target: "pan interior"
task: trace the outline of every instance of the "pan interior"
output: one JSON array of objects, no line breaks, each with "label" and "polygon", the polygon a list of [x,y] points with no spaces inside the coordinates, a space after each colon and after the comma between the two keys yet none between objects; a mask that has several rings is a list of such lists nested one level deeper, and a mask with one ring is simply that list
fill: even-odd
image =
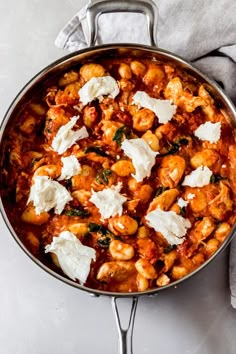
[{"label": "pan interior", "polygon": [[[36,95],[42,92],[54,82],[56,78],[66,71],[79,67],[85,63],[110,58],[124,58],[128,57],[137,58],[150,58],[155,61],[174,65],[186,71],[189,75],[194,76],[197,80],[205,85],[213,98],[218,102],[220,109],[230,121],[234,130],[236,126],[236,113],[233,105],[218,85],[181,58],[169,52],[151,47],[126,44],[117,45],[107,45],[101,46],[91,49],[90,48],[67,56],[53,63],[39,73],[27,84],[17,96],[10,107],[3,120],[1,127],[1,139],[0,146],[1,170],[3,170],[5,161],[8,156],[6,149],[7,138],[9,130],[15,123],[19,115],[24,108],[32,99]],[[24,245],[14,230],[9,220],[4,207],[5,201],[1,196],[1,212],[10,232],[20,246],[32,260],[46,271],[52,275],[68,284],[96,295],[120,296],[125,297],[130,296],[151,295],[155,294],[159,291],[177,285],[203,268],[223,250],[235,234],[236,226],[233,227],[228,237],[215,254],[196,270],[183,278],[168,285],[140,293],[114,293],[92,289],[83,286],[70,280],[49,267],[34,256]]]}]

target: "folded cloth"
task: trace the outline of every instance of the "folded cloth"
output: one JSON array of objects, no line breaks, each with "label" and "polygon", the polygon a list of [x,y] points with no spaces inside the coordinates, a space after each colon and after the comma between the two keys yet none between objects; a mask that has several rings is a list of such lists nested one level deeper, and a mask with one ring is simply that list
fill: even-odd
[{"label": "folded cloth", "polygon": [[235,262],[236,254],[236,240],[235,236],[232,242],[231,241],[230,250],[230,267],[229,271],[230,277],[230,282],[231,298],[231,302],[232,306],[236,309],[236,260]]},{"label": "folded cloth", "polygon": [[[236,23],[235,19],[236,7],[236,1],[232,0],[218,0],[216,3],[211,0],[155,0],[158,6],[159,13],[157,38],[160,48],[166,49],[179,55],[190,61],[197,67],[220,84],[235,104],[236,102]],[[100,16],[97,40],[97,44],[107,43],[128,42],[142,43],[149,44],[149,41],[145,17],[141,14],[119,13],[113,13],[111,14],[104,14]],[[72,18],[60,32],[57,37],[55,43],[57,47],[65,49],[71,52],[84,48],[88,46],[88,27],[86,19],[86,12],[87,6],[85,6]],[[231,300],[232,306],[236,308],[236,238],[231,242],[230,263],[230,278]]]}]

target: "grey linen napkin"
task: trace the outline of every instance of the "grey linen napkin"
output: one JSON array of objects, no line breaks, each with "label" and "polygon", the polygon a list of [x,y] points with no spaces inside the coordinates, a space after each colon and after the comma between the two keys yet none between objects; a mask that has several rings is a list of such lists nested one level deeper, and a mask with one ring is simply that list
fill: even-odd
[{"label": "grey linen napkin", "polygon": [[[179,55],[190,61],[197,67],[220,84],[236,105],[236,0],[220,0],[216,1],[208,0],[156,0],[159,12],[157,40],[160,48],[166,49]],[[97,44],[124,42],[149,44],[148,34],[146,28],[146,21],[145,16],[138,14],[111,13],[113,14],[104,14],[100,16],[97,40]],[[71,19],[59,33],[55,41],[56,46],[67,50],[71,52],[84,48],[88,46],[88,30],[86,18],[86,12],[87,6],[85,6]],[[230,247],[230,260],[229,275],[231,294],[231,304],[236,309],[236,238],[234,238]]]}]

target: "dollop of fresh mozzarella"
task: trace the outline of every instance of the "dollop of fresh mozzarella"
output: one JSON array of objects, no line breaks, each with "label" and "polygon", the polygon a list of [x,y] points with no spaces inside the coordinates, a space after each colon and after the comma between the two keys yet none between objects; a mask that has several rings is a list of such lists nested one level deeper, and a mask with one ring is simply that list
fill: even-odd
[{"label": "dollop of fresh mozzarella", "polygon": [[186,232],[187,234],[187,229],[191,227],[190,220],[186,219],[172,211],[165,211],[156,209],[147,214],[145,218],[149,226],[155,229],[155,231],[160,232],[168,242],[171,245],[176,245],[184,243]]},{"label": "dollop of fresh mozzarella", "polygon": [[72,129],[76,123],[79,118],[78,116],[74,116],[76,117],[72,117],[68,123],[60,127],[57,133],[52,142],[52,147],[58,154],[62,154],[69,148],[78,140],[89,137],[86,127],[84,126],[78,130],[77,131],[73,131]]},{"label": "dollop of fresh mozzarella", "polygon": [[138,91],[134,94],[133,99],[133,103],[135,104],[153,111],[158,118],[159,122],[160,123],[164,124],[171,120],[173,116],[176,112],[177,107],[169,100],[163,100],[150,97],[148,94],[143,91]]},{"label": "dollop of fresh mozzarella", "polygon": [[35,209],[36,214],[38,215],[43,212],[46,212],[54,208],[56,214],[61,214],[66,204],[73,199],[67,189],[57,182],[52,180],[47,176],[35,176],[34,179],[34,183],[31,187],[29,197],[27,203],[33,202]]},{"label": "dollop of fresh mozzarella", "polygon": [[90,247],[83,245],[77,237],[72,233],[68,231],[63,231],[57,237],[53,237],[53,242],[45,247],[45,253],[51,252],[55,254],[58,258],[58,262],[63,272],[70,278],[75,281],[77,278],[82,285],[86,282],[90,269],[91,261],[96,259],[96,253],[94,249]]},{"label": "dollop of fresh mozzarella", "polygon": [[189,175],[185,176],[184,180],[182,184],[183,186],[198,187],[202,187],[210,183],[210,179],[212,175],[212,171],[206,166],[199,166],[199,167],[190,173]]},{"label": "dollop of fresh mozzarella", "polygon": [[155,158],[158,153],[159,152],[154,152],[150,147],[143,139],[139,138],[135,139],[126,139],[122,142],[121,147],[125,154],[126,155],[131,159],[136,173],[131,175],[136,179],[137,182],[141,182],[145,177],[149,177],[151,173],[151,170],[155,163]]},{"label": "dollop of fresh mozzarella", "polygon": [[92,195],[90,199],[91,202],[98,208],[102,218],[106,219],[112,216],[118,215],[120,216],[121,215],[123,211],[123,206],[122,208],[123,203],[128,199],[119,193],[121,189],[122,184],[118,182],[118,185],[110,188],[107,188],[101,191],[97,192],[96,192],[92,190]]},{"label": "dollop of fresh mozzarella", "polygon": [[119,94],[119,89],[118,85],[116,81],[113,77],[109,76],[104,76],[100,77],[94,77],[92,78],[87,82],[85,84],[79,91],[80,100],[84,106],[96,99],[102,99],[104,95],[108,95],[109,97],[114,98]]},{"label": "dollop of fresh mozzarella", "polygon": [[79,174],[81,171],[81,166],[79,162],[75,156],[72,155],[67,157],[62,157],[61,160],[63,164],[60,177],[57,179],[60,181],[65,179],[69,179],[74,176]]},{"label": "dollop of fresh mozzarella", "polygon": [[200,140],[204,140],[208,141],[212,143],[216,143],[220,138],[221,134],[221,123],[219,122],[215,123],[207,122],[203,124],[202,124],[194,131],[194,135],[200,139]]}]

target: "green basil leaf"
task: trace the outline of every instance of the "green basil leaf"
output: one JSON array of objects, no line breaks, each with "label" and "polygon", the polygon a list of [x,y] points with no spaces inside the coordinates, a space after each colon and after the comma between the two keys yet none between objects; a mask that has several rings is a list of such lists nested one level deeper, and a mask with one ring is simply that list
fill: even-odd
[{"label": "green basil leaf", "polygon": [[157,189],[157,190],[154,197],[155,199],[157,197],[165,191],[169,189],[169,187],[167,187],[159,186]]},{"label": "green basil leaf", "polygon": [[182,138],[177,141],[179,142],[168,142],[169,146],[170,147],[166,153],[158,154],[158,157],[162,157],[176,153],[176,152],[180,149],[181,145],[186,145],[184,146],[188,145],[189,142],[188,139],[184,138]]},{"label": "green basil leaf", "polygon": [[116,141],[116,142],[120,147],[122,140],[123,136],[127,137],[127,139],[130,135],[130,128],[124,125],[124,126],[121,127],[117,129],[114,135],[112,140],[115,141]]},{"label": "green basil leaf", "polygon": [[112,233],[108,230],[108,229],[103,226],[99,224],[94,223],[90,222],[88,226],[89,232],[97,232],[103,235],[107,235]]},{"label": "green basil leaf", "polygon": [[180,141],[176,142],[180,145],[185,145],[185,146],[189,144],[189,140],[185,138],[182,138],[178,140]]},{"label": "green basil leaf", "polygon": [[99,170],[97,173],[96,177],[95,178],[98,183],[106,185],[109,183],[109,179],[108,178],[112,173],[113,172],[109,169],[102,169],[104,170]]},{"label": "green basil leaf", "polygon": [[176,245],[169,245],[164,249],[164,253],[167,254],[176,248]]},{"label": "green basil leaf", "polygon": [[186,214],[186,209],[187,208],[183,207],[181,208],[180,209],[180,215],[184,217]]},{"label": "green basil leaf", "polygon": [[70,216],[78,216],[82,218],[85,218],[91,215],[89,211],[85,209],[82,209],[73,208],[66,210],[64,213],[65,215]]},{"label": "green basil leaf", "polygon": [[66,188],[70,188],[72,185],[72,181],[70,177],[69,179],[67,179],[65,180],[65,184]]},{"label": "green basil leaf", "polygon": [[98,244],[103,248],[108,248],[111,241],[111,238],[106,236],[107,237],[102,237],[97,240]]},{"label": "green basil leaf", "polygon": [[210,178],[210,183],[213,184],[218,182],[223,179],[225,179],[225,178],[217,174],[212,174],[212,176]]}]

